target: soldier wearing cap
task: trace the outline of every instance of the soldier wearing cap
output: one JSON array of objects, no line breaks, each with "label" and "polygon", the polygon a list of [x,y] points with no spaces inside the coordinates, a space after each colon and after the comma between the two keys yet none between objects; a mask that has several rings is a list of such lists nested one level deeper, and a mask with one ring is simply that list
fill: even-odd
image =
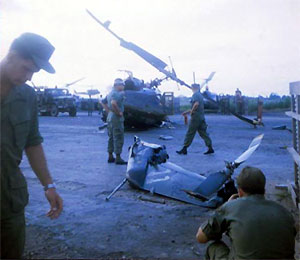
[{"label": "soldier wearing cap", "polygon": [[182,154],[186,155],[187,153],[187,149],[191,144],[193,140],[196,133],[197,132],[198,132],[200,136],[204,141],[208,149],[204,154],[209,154],[214,153],[214,151],[212,147],[212,142],[207,131],[207,125],[205,120],[204,111],[204,104],[203,97],[200,92],[200,85],[198,84],[192,84],[193,95],[191,101],[192,106],[191,110],[186,111],[181,115],[186,116],[189,114],[191,115],[191,118],[188,130],[185,137],[183,149],[176,151],[178,154]]},{"label": "soldier wearing cap", "polygon": [[[275,202],[264,198],[266,180],[264,174],[257,168],[248,166],[243,169],[237,178],[238,194],[233,195],[228,202],[221,206],[209,220],[202,224],[198,231],[196,237],[199,243],[206,243],[211,240],[212,242],[208,247],[206,253],[206,259],[294,259],[294,252],[296,231],[293,217],[287,209]],[[231,244],[230,248],[221,240],[224,233],[230,238]]]},{"label": "soldier wearing cap", "polygon": [[33,74],[42,69],[50,73],[55,73],[54,69],[48,61],[54,51],[54,47],[44,38],[36,34],[30,33],[24,33],[11,44],[9,51],[5,58],[0,62],[1,96],[1,259],[16,259],[21,258],[23,253],[25,240],[25,224],[24,209],[28,202],[28,193],[26,180],[19,167],[22,157],[24,149],[31,166],[44,188],[46,197],[50,204],[51,208],[47,215],[52,219],[58,217],[63,209],[62,200],[58,193],[56,192],[55,185],[47,167],[46,159],[43,151],[42,142],[43,140],[39,132],[38,121],[37,103],[35,91],[24,82],[31,79]]},{"label": "soldier wearing cap", "polygon": [[[124,142],[124,115],[123,117],[124,109],[124,99],[125,101],[124,92],[124,81],[118,77],[114,82],[113,90],[108,94],[107,99],[107,106],[109,110],[107,118],[108,128],[108,134],[109,138],[108,143],[108,152],[109,154],[108,163],[112,163],[115,162],[116,164],[123,165],[128,164],[121,157],[122,149]],[[113,154],[115,152],[116,158],[114,158]]]}]

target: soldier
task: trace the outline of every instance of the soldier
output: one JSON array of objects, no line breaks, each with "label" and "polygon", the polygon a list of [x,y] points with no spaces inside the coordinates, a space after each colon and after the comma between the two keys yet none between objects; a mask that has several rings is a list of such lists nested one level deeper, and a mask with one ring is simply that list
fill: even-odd
[{"label": "soldier", "polygon": [[203,154],[210,154],[214,153],[214,151],[212,147],[212,142],[206,130],[207,130],[207,125],[205,121],[204,110],[204,105],[203,98],[200,92],[200,85],[198,84],[192,84],[193,95],[191,100],[192,108],[192,109],[184,112],[183,115],[184,116],[191,114],[191,118],[188,130],[185,137],[184,144],[183,148],[179,151],[175,151],[179,154],[183,154],[186,155],[187,153],[187,149],[191,144],[197,131],[202,139],[204,140],[206,145],[209,149]]},{"label": "soldier", "polygon": [[[108,152],[109,154],[108,163],[112,163],[115,162],[116,164],[123,165],[128,164],[121,157],[122,149],[124,142],[124,118],[123,114],[124,110],[124,98],[125,100],[124,91],[124,83],[122,79],[117,78],[114,82],[113,90],[109,94],[107,97],[107,105],[109,110],[107,118],[109,139],[108,142]],[[116,158],[112,155],[114,151]]]},{"label": "soldier", "polygon": [[[196,236],[199,243],[206,243],[210,240],[214,240],[208,247],[206,253],[206,259],[294,259],[294,252],[296,231],[293,218],[289,211],[277,203],[264,198],[265,188],[265,176],[258,168],[252,167],[245,167],[237,177],[238,193],[232,196],[229,201],[216,211],[214,215],[200,227]],[[221,240],[223,232],[227,234],[231,241],[231,249]]]},{"label": "soldier", "polygon": [[47,215],[52,219],[57,218],[60,214],[63,208],[62,199],[56,191],[53,181],[48,169],[42,145],[43,140],[39,132],[38,123],[37,100],[35,92],[32,88],[25,84],[26,80],[31,80],[33,74],[42,69],[50,73],[55,73],[54,69],[48,61],[54,51],[54,47],[44,38],[38,35],[31,33],[24,33],[18,38],[14,40],[7,55],[0,63],[1,95],[1,259],[17,259],[21,258],[23,253],[25,240],[25,222],[24,209],[28,202],[28,192],[25,178],[20,169],[19,165],[22,159],[22,154],[25,149],[25,151],[31,166],[36,175],[44,187],[46,197],[50,204],[51,208]]},{"label": "soldier", "polygon": [[238,87],[235,93],[235,99],[236,113],[240,114],[241,116],[243,113],[243,98],[242,93],[239,89]]},{"label": "soldier", "polygon": [[92,116],[93,111],[94,107],[94,104],[92,99],[90,95],[87,104],[88,102],[88,107],[87,105],[88,109],[88,116]]}]

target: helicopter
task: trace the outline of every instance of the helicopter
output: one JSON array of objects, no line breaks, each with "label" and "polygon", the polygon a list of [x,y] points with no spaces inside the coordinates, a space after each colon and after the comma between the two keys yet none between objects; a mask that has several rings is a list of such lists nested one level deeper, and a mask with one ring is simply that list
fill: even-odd
[{"label": "helicopter", "polygon": [[[191,88],[188,84],[178,78],[171,62],[172,70],[171,72],[166,69],[167,65],[166,63],[133,43],[124,40],[111,30],[109,28],[110,22],[108,21],[103,23],[99,20],[88,10],[86,10],[93,19],[120,41],[121,46],[134,52],[164,74],[164,77],[160,79],[157,78],[147,83],[133,76],[132,72],[126,70],[122,70],[128,73],[128,78],[125,79],[125,100],[124,109],[125,125],[129,126],[133,126],[138,128],[147,126],[160,125],[165,121],[168,121],[167,116],[174,114],[174,109],[173,105],[174,99],[174,92],[166,92],[162,94],[157,90],[158,87],[163,81],[171,79],[181,85]],[[203,88],[213,77],[216,72],[212,72],[204,81],[201,85]],[[209,105],[215,108],[215,104]]]},{"label": "helicopter", "polygon": [[164,145],[151,144],[143,141],[139,137],[134,137],[134,143],[129,149],[129,157],[126,174],[126,178],[106,197],[106,202],[127,182],[135,188],[164,196],[188,203],[208,208],[216,208],[227,201],[230,197],[237,192],[233,178],[234,171],[251,156],[260,145],[264,135],[262,134],[254,138],[245,152],[241,154],[238,158],[231,162],[225,161],[225,165],[224,169],[211,174],[206,177],[202,174],[196,173],[185,169],[173,163],[166,161],[170,158]]},{"label": "helicopter", "polygon": [[[147,62],[158,70],[165,75],[166,79],[170,79],[176,82],[181,85],[191,89],[191,86],[179,78],[176,73],[173,67],[171,71],[167,70],[167,63],[166,63],[152,54],[133,43],[125,40],[112,31],[109,27],[111,23],[110,21],[102,22],[96,17],[86,8],[86,12],[99,24],[106,30],[116,38],[120,41],[120,45],[124,48],[134,52],[135,53]],[[252,125],[256,128],[256,126],[264,126],[260,118],[254,119],[253,120],[237,114],[230,108],[229,112],[236,117],[241,120]],[[211,105],[215,108],[219,109],[220,105],[217,99],[208,91],[203,91],[202,94],[204,98],[211,102]],[[199,87],[202,88],[211,80],[215,72],[213,72],[212,77],[208,77]]]}]

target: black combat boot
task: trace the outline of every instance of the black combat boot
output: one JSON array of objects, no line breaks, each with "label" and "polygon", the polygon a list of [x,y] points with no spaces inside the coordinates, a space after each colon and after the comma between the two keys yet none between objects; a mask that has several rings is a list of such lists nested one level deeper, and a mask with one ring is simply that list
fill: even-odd
[{"label": "black combat boot", "polygon": [[127,162],[122,159],[120,155],[116,155],[116,158],[115,163],[118,165],[127,165]]},{"label": "black combat boot", "polygon": [[180,151],[176,151],[176,153],[186,155],[187,153],[187,148],[188,147],[184,146],[183,147]]},{"label": "black combat boot", "polygon": [[214,148],[213,150],[212,146],[208,147],[208,149],[204,154],[206,155],[215,153],[214,152]]},{"label": "black combat boot", "polygon": [[109,153],[108,162],[109,163],[114,163],[115,161],[115,159],[112,153]]}]

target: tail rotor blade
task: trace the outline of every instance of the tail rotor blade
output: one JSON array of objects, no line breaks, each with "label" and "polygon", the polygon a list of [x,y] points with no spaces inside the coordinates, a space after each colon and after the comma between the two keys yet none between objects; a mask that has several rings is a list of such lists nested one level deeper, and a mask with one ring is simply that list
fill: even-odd
[{"label": "tail rotor blade", "polygon": [[253,139],[253,140],[249,146],[249,148],[233,162],[236,164],[240,164],[247,160],[259,146],[263,138],[264,134],[262,134]]}]

